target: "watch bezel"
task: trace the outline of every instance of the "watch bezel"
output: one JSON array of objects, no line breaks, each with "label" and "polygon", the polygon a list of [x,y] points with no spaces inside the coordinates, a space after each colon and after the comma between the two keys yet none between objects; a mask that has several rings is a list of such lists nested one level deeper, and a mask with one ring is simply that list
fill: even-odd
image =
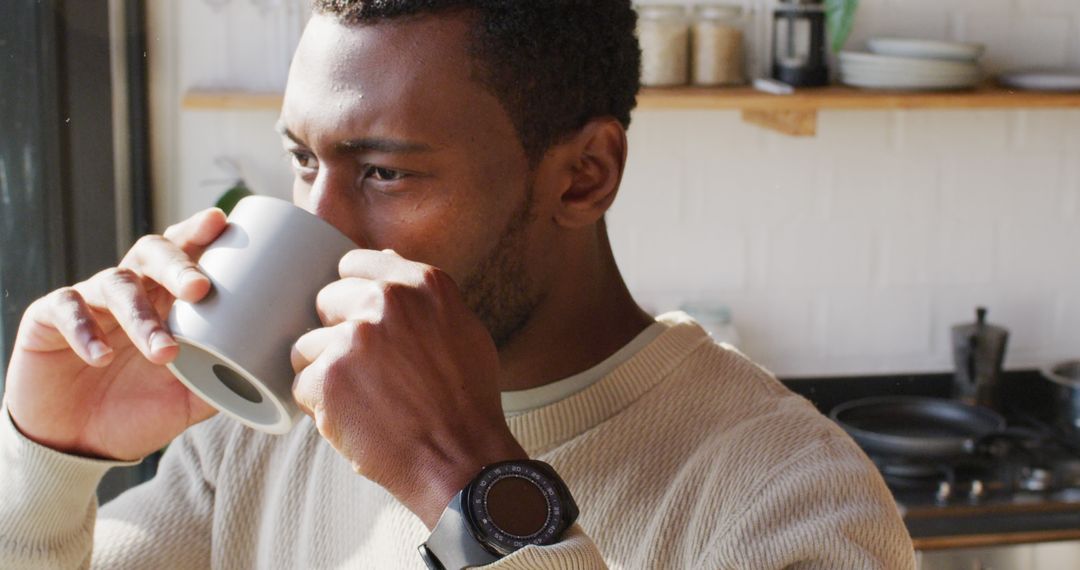
[{"label": "watch bezel", "polygon": [[[462,511],[475,538],[488,549],[502,556],[506,556],[529,544],[548,545],[558,541],[565,530],[577,516],[576,506],[561,480],[546,463],[530,460],[501,462],[485,467],[462,492]],[[527,536],[513,535],[498,527],[489,516],[487,505],[487,493],[495,483],[507,477],[516,477],[524,479],[535,485],[542,495],[547,505],[547,515],[543,526],[536,532]]]}]

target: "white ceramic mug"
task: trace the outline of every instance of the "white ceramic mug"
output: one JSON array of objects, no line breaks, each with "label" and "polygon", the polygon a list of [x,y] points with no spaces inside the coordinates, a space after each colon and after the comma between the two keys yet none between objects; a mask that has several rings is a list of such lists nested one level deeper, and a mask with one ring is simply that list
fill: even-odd
[{"label": "white ceramic mug", "polygon": [[291,346],[303,333],[322,326],[316,311],[316,295],[324,286],[338,279],[338,261],[356,245],[328,223],[289,202],[270,197],[252,196],[242,199],[230,213],[228,226],[199,259],[199,267],[212,281],[212,291],[199,303],[176,302],[169,315],[168,326],[181,347],[178,357],[167,366],[188,388],[221,411],[255,429],[274,434],[287,433],[301,413],[290,394],[294,376],[290,361]]}]

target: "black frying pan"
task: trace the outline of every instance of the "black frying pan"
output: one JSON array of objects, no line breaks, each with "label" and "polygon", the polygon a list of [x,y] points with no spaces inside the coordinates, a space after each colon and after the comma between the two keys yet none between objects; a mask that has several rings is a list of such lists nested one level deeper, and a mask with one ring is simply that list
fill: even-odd
[{"label": "black frying pan", "polygon": [[958,457],[971,453],[982,438],[1003,432],[1005,425],[1004,418],[990,409],[943,398],[900,396],[887,396],[860,399],[838,405],[830,412],[830,417],[846,430],[868,454],[900,458],[925,459],[944,459]]}]

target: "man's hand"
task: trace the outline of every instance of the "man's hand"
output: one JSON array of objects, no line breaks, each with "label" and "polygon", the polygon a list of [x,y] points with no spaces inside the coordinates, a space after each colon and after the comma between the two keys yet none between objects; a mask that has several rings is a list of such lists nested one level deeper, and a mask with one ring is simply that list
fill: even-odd
[{"label": "man's hand", "polygon": [[498,386],[499,360],[489,333],[464,303],[457,285],[443,272],[427,265],[408,261],[391,251],[353,250],[339,264],[341,279],[325,287],[318,295],[317,308],[324,327],[307,333],[295,343],[291,357],[296,376],[292,392],[301,409],[313,418],[320,433],[351,463],[355,471],[387,489],[431,529],[450,500],[484,465],[503,460],[528,458],[510,433],[503,418]]},{"label": "man's hand", "polygon": [[195,303],[210,291],[211,281],[196,268],[196,261],[227,225],[223,211],[211,208],[167,229],[162,236],[152,235],[141,238],[116,267],[103,270],[86,281],[57,290],[35,301],[23,314],[7,374],[7,406],[16,425],[29,439],[60,451],[102,458],[136,460],[164,446],[188,427],[213,415],[216,411],[180,383],[164,365],[176,357],[179,349],[163,321],[177,297]]}]

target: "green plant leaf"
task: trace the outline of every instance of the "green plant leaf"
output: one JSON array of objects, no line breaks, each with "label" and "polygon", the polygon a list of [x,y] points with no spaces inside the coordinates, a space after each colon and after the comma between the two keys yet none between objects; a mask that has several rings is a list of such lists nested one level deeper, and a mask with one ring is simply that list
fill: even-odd
[{"label": "green plant leaf", "polygon": [[843,47],[851,32],[854,23],[855,15],[858,5],[858,0],[825,0],[826,16],[826,25],[829,42],[833,52],[839,52]]},{"label": "green plant leaf", "polygon": [[243,198],[254,194],[246,185],[243,180],[239,180],[217,200],[215,206],[221,209],[228,215],[238,202]]}]

